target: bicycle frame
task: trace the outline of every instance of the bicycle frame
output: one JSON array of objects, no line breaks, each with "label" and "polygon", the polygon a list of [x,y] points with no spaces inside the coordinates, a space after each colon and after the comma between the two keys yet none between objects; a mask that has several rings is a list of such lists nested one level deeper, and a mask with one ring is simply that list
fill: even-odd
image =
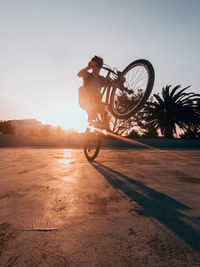
[{"label": "bicycle frame", "polygon": [[110,101],[109,102],[110,96],[110,94],[112,86],[110,83],[110,74],[112,73],[116,76],[118,76],[118,74],[111,69],[103,66],[102,69],[106,70],[107,71],[108,71],[106,76],[105,79],[106,77],[106,82],[105,87],[104,85],[101,95],[103,100],[104,93],[105,95],[106,93],[105,101],[105,105],[109,105]]}]

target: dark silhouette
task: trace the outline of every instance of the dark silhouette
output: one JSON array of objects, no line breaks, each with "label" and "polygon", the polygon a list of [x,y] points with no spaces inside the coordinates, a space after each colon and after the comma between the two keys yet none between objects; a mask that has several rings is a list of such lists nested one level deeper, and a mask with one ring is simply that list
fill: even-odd
[{"label": "dark silhouette", "polygon": [[180,135],[182,139],[183,138],[194,139],[200,138],[200,98],[199,98],[196,103],[195,108],[194,116],[193,120],[192,120],[187,124],[185,124],[185,129],[184,133]]},{"label": "dark silhouette", "polygon": [[15,133],[15,131],[13,125],[8,121],[0,121],[0,133],[5,134],[9,134],[14,135]]},{"label": "dark silhouette", "polygon": [[[137,120],[134,118],[138,115],[136,115],[127,119],[119,119],[115,118],[109,111],[108,119],[109,117],[110,129],[112,132],[113,133],[121,136],[134,137],[139,137],[139,134],[137,130],[138,126]],[[132,133],[134,133],[134,136],[132,136]]]},{"label": "dark silhouette", "polygon": [[104,109],[104,106],[101,99],[101,89],[105,84],[106,81],[104,77],[100,75],[100,71],[103,65],[103,59],[97,56],[94,56],[90,61],[87,66],[78,72],[78,77],[82,78],[83,80],[83,86],[79,88],[79,103],[81,107],[82,108],[87,111],[88,115],[88,122],[92,122],[96,117],[96,112],[98,112],[103,113]]},{"label": "dark silhouette", "polygon": [[[109,111],[108,116],[110,124],[111,131],[115,134],[122,136],[126,136],[132,138],[136,138],[140,137],[140,133],[139,129],[141,117],[140,110],[139,112],[135,114],[135,115],[125,119],[119,119],[113,116],[114,115],[110,112]],[[119,107],[117,108],[120,108],[120,104],[123,107],[135,106],[143,96],[145,92],[141,89],[140,89],[130,96],[128,92],[124,91],[122,95],[118,97],[119,103]]]},{"label": "dark silhouette", "polygon": [[143,216],[150,216],[156,219],[168,228],[178,236],[184,241],[191,247],[195,249],[199,252],[200,250],[200,232],[185,222],[182,218],[188,220],[193,221],[193,223],[199,224],[199,220],[195,218],[191,218],[183,214],[178,210],[187,210],[191,209],[191,208],[168,196],[142,184],[131,178],[96,161],[90,163],[98,172],[100,172],[111,185],[127,195],[130,199],[136,202],[141,206],[141,210],[136,210],[137,213]]},{"label": "dark silhouette", "polygon": [[191,124],[194,120],[195,116],[197,116],[197,102],[199,99],[199,95],[194,93],[188,93],[184,92],[191,86],[189,86],[183,89],[180,89],[180,85],[176,86],[170,91],[171,86],[167,85],[166,87],[162,88],[162,93],[160,97],[159,94],[154,94],[155,100],[147,102],[143,111],[143,118],[148,126],[148,127],[156,129],[160,129],[161,133],[166,138],[173,138],[173,135],[176,134],[176,125],[181,129],[185,130],[187,126]]}]

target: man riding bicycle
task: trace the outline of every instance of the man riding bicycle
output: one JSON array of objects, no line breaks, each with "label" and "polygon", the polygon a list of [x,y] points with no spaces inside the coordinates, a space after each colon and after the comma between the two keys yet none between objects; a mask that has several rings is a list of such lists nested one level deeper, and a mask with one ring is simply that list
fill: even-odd
[{"label": "man riding bicycle", "polygon": [[88,123],[91,123],[95,121],[96,117],[96,113],[100,113],[102,117],[105,110],[105,105],[102,101],[101,91],[102,87],[104,87],[106,81],[105,77],[104,77],[99,74],[102,66],[103,66],[103,61],[102,57],[94,56],[88,64],[88,66],[78,72],[78,77],[82,78],[83,80],[83,86],[79,88],[79,103],[82,108],[87,111],[88,115]]}]

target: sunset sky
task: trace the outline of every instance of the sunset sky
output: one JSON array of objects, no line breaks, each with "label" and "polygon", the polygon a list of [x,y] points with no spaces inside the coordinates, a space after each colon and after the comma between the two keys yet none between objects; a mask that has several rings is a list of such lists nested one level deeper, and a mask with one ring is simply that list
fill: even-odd
[{"label": "sunset sky", "polygon": [[200,93],[200,0],[114,0],[106,1],[80,0],[0,0],[0,120],[21,119],[35,118],[45,124],[59,125],[66,129],[70,128],[83,129],[87,118],[85,112],[78,106],[78,89],[82,84],[81,79],[77,77],[77,72],[87,65],[88,61],[95,55],[102,56],[106,64],[122,70],[135,59],[145,58],[151,61],[155,69],[156,77],[153,93],[160,92],[162,87],[168,84],[174,86],[180,84],[184,87],[192,84],[190,91]]}]

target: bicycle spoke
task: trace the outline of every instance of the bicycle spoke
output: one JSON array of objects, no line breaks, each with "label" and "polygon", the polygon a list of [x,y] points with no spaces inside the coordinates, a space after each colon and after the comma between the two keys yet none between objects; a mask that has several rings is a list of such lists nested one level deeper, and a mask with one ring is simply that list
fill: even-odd
[{"label": "bicycle spoke", "polygon": [[114,115],[119,118],[123,118],[127,117],[131,114],[136,113],[144,104],[151,92],[153,86],[154,80],[154,71],[151,63],[146,60],[139,60],[132,63],[122,72],[122,76],[121,80],[125,80],[124,84],[119,84],[114,89],[111,96],[111,109]]}]

